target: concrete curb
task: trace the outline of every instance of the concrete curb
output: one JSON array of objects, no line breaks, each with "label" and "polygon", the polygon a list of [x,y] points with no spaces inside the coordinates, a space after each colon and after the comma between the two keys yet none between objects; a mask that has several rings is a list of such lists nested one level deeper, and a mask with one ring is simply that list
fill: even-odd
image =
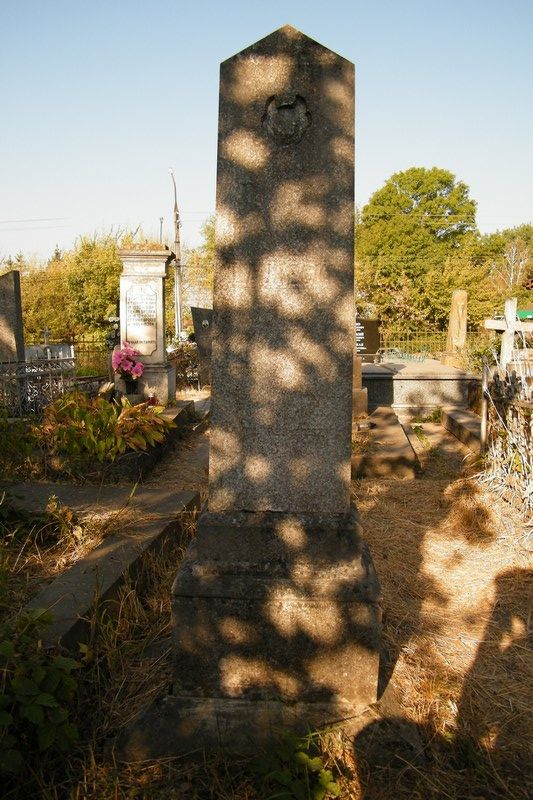
[{"label": "concrete curb", "polygon": [[180,535],[182,515],[198,512],[200,505],[199,492],[183,491],[174,495],[174,512],[155,515],[143,520],[132,522],[131,530],[126,533],[115,534],[109,537],[87,555],[58,577],[26,605],[26,609],[46,608],[53,614],[53,622],[43,633],[42,640],[45,647],[61,646],[74,651],[80,642],[87,641],[90,631],[90,617],[96,604],[114,597],[125,580],[138,575],[148,554],[162,549],[169,539]]},{"label": "concrete curb", "polygon": [[352,457],[352,477],[415,479],[420,467],[417,457],[395,413],[389,407],[379,407],[368,417],[368,421],[373,424],[370,430],[371,436],[371,451],[366,454],[360,454],[354,453]]},{"label": "concrete curb", "polygon": [[441,425],[474,452],[479,454],[481,451],[481,418],[473,412],[460,409],[455,409],[451,410],[443,410]]}]

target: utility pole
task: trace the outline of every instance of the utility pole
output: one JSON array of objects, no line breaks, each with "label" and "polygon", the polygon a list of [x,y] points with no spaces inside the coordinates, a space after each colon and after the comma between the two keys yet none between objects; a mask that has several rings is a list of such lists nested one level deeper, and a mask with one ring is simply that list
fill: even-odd
[{"label": "utility pole", "polygon": [[179,212],[177,201],[177,190],[172,167],[169,171],[171,176],[174,192],[174,227],[175,237],[174,242],[175,264],[175,335],[178,342],[181,341],[182,326],[181,305],[182,284],[181,265],[181,250],[179,230],[180,227]]}]

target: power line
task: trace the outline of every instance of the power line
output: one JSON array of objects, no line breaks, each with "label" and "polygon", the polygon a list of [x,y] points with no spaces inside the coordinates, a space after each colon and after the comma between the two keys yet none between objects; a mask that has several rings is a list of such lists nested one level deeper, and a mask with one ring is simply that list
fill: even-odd
[{"label": "power line", "polygon": [[49,225],[45,226],[30,226],[10,228],[3,228],[0,233],[12,232],[29,231],[42,231],[55,229],[59,229],[72,228],[72,225]]},{"label": "power line", "polygon": [[23,223],[42,222],[59,221],[63,221],[67,218],[32,218],[30,219],[18,219],[4,220],[0,220],[0,224],[14,224]]}]

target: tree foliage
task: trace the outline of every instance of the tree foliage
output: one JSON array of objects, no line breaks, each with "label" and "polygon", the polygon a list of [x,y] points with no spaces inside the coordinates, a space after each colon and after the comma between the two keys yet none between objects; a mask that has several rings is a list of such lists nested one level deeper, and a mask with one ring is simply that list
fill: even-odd
[{"label": "tree foliage", "polygon": [[515,228],[502,230],[496,233],[483,237],[484,245],[490,265],[490,272],[493,284],[501,300],[516,296],[519,303],[532,303],[524,284],[529,280],[533,279],[533,224],[524,224]]},{"label": "tree foliage", "polygon": [[479,237],[473,234],[464,237],[460,246],[449,254],[443,264],[431,268],[426,275],[423,290],[431,306],[431,321],[442,328],[446,327],[449,317],[452,292],[456,289],[465,289],[468,294],[468,320],[471,325],[479,325],[485,318],[493,316],[502,304],[500,293],[494,283],[492,275],[490,262],[487,258],[483,245]]},{"label": "tree foliage", "polygon": [[124,248],[141,250],[159,248],[160,244],[147,239],[141,231],[80,236],[72,250],[61,253],[57,248],[53,256],[46,264],[28,263],[18,256],[11,268],[21,270],[21,288],[26,341],[40,341],[42,329],[49,328],[53,339],[59,340],[109,330],[109,318],[118,315],[119,283],[123,265],[117,250]]},{"label": "tree foliage", "polygon": [[186,255],[186,266],[184,270],[184,294],[190,297],[200,295],[206,297],[212,296],[216,253],[215,228],[215,217],[211,216],[205,222],[202,228],[204,242],[199,247],[189,250]]},{"label": "tree foliage", "polygon": [[362,211],[356,230],[356,278],[359,303],[372,303],[385,322],[411,324],[432,323],[436,321],[432,287],[428,276],[437,274],[457,251],[465,237],[471,237],[476,232],[475,219],[476,204],[469,196],[469,189],[449,171],[435,167],[430,169],[415,167],[395,174],[372,197]]},{"label": "tree foliage", "polygon": [[108,327],[108,318],[116,315],[119,297],[119,280],[122,269],[122,262],[117,252],[118,247],[116,237],[109,235],[103,236],[82,236],[74,249],[64,256],[71,315],[76,328],[86,331],[93,331]]},{"label": "tree foliage", "polygon": [[67,277],[66,265],[61,256],[52,258],[45,266],[34,263],[26,264],[21,271],[21,290],[24,328],[26,341],[31,342],[41,341],[42,330],[48,329],[54,339],[67,340],[74,334],[76,327],[72,316]]}]

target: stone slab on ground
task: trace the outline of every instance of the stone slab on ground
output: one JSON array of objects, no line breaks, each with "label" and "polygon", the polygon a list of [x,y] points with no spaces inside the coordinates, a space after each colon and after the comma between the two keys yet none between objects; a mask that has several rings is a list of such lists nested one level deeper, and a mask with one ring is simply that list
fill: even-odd
[{"label": "stone slab on ground", "polygon": [[87,639],[90,627],[90,616],[96,602],[102,602],[113,597],[127,577],[133,577],[139,573],[147,554],[161,548],[169,537],[179,535],[180,529],[180,514],[199,510],[200,503],[199,494],[193,491],[173,492],[171,512],[168,501],[164,511],[155,514],[155,509],[141,518],[133,518],[129,530],[109,536],[102,543],[58,577],[26,605],[28,609],[44,608],[50,610],[53,616],[53,622],[42,634],[43,645],[47,647],[58,645],[74,650],[80,642]]},{"label": "stone slab on ground", "polygon": [[252,703],[238,698],[214,698],[174,697],[170,695],[159,699],[140,714],[120,735],[115,747],[115,755],[121,761],[132,762],[165,757],[176,751],[176,741],[190,741],[190,752],[215,750],[241,755],[257,754],[259,747],[266,747],[279,736],[281,730],[292,729],[305,736],[310,730],[320,730],[326,721],[329,730],[340,724],[345,735],[354,737],[374,718],[367,712],[354,716],[349,705],[336,702],[336,715],[332,716],[333,703],[288,703],[272,700],[256,700]]},{"label": "stone slab on ground", "polygon": [[180,501],[173,487],[165,486],[159,487],[149,486],[97,486],[90,484],[81,485],[51,482],[32,483],[28,482],[1,482],[0,491],[6,490],[10,493],[13,507],[32,514],[41,515],[45,513],[49,498],[54,494],[61,503],[70,508],[81,516],[103,517],[127,508],[133,511],[142,511],[148,514],[171,515],[181,508]]},{"label": "stone slab on ground", "polygon": [[391,408],[379,407],[367,418],[372,426],[370,430],[370,444],[368,452],[360,454],[356,452],[352,455],[352,477],[393,478],[414,479],[419,471],[419,465],[418,460],[406,434],[396,415]]},{"label": "stone slab on ground", "polygon": [[177,390],[176,395],[176,405],[183,403],[190,402],[194,403],[194,412],[196,419],[201,421],[210,415],[211,403],[211,391],[209,387],[198,390],[191,388]]},{"label": "stone slab on ground", "polygon": [[444,410],[442,414],[442,426],[451,433],[458,439],[469,447],[474,453],[480,453],[481,449],[481,419],[476,413],[461,409],[456,409],[452,410]]},{"label": "stone slab on ground", "polygon": [[472,385],[480,381],[478,376],[443,364],[433,358],[419,362],[407,361],[393,361],[377,364],[363,364],[363,387],[368,388],[368,402],[370,411],[380,406],[389,406],[398,411],[418,413],[438,407],[449,408],[468,408],[469,390]]}]

